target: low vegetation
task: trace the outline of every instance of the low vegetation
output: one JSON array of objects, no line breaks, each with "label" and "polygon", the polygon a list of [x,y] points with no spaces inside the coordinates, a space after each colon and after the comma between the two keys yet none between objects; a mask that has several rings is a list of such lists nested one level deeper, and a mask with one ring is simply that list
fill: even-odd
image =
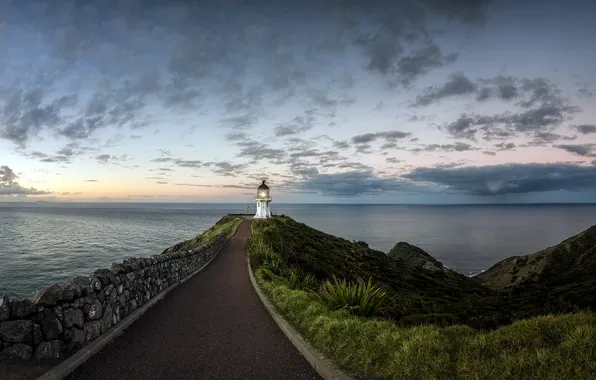
[{"label": "low vegetation", "polygon": [[218,235],[223,232],[228,237],[233,234],[238,226],[242,222],[242,218],[234,216],[223,216],[214,226],[193,238],[177,244],[164,250],[162,253],[174,252],[195,249],[204,244],[209,242]]},{"label": "low vegetation", "polygon": [[[257,282],[265,294],[291,324],[316,348],[340,367],[358,378],[371,379],[596,379],[596,315],[586,311],[563,315],[556,305],[550,305],[558,315],[531,316],[521,320],[515,315],[506,315],[506,311],[524,310],[522,303],[532,296],[527,294],[503,294],[482,285],[480,281],[441,271],[428,272],[397,258],[390,258],[360,242],[354,243],[317,231],[286,217],[253,222],[248,248]],[[504,311],[498,309],[499,303],[508,306]],[[537,304],[531,309],[531,314],[537,314]],[[543,308],[542,315],[550,311]]]}]

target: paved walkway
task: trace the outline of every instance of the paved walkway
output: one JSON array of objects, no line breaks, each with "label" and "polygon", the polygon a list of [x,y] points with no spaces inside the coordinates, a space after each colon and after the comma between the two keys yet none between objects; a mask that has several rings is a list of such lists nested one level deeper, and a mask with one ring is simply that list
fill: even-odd
[{"label": "paved walkway", "polygon": [[253,289],[248,275],[245,254],[245,244],[250,232],[250,221],[244,221],[216,258],[200,273],[173,291],[151,308],[122,334],[68,377],[73,380],[89,379],[106,380],[116,379],[133,380],[163,379],[167,380],[198,379],[270,379],[281,380],[304,379],[319,379],[320,377],[283,334],[267,312]]}]

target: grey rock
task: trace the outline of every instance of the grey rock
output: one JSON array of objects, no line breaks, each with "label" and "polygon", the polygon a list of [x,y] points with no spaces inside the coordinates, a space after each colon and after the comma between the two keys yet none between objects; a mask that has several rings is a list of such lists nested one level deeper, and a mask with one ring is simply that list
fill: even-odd
[{"label": "grey rock", "polygon": [[87,342],[93,341],[95,339],[100,335],[101,329],[101,325],[99,321],[89,321],[91,322],[86,322],[84,326],[85,340]]},{"label": "grey rock", "polygon": [[106,332],[112,326],[113,322],[113,313],[111,305],[108,304],[106,308],[104,309],[101,320],[101,326],[100,326],[102,334]]},{"label": "grey rock", "polygon": [[72,283],[75,284],[85,287],[86,286],[91,286],[91,281],[89,277],[83,276],[78,276],[72,280]]},{"label": "grey rock", "polygon": [[102,284],[99,278],[95,277],[94,276],[91,280],[91,287],[96,291],[94,292],[99,292],[102,288]]},{"label": "grey rock", "polygon": [[93,295],[86,296],[84,299],[84,303],[85,305],[89,304],[89,305],[94,303],[97,299],[97,297],[94,293]]},{"label": "grey rock", "polygon": [[103,289],[97,294],[97,298],[102,304],[105,300],[105,293],[107,290],[108,289]]},{"label": "grey rock", "polygon": [[72,304],[73,307],[79,309],[84,305],[84,298],[76,298]]},{"label": "grey rock", "polygon": [[5,342],[14,343],[29,343],[32,339],[33,325],[33,321],[29,320],[15,320],[11,321],[0,322],[0,340]]},{"label": "grey rock", "polygon": [[21,300],[13,300],[11,310],[12,318],[24,318],[30,316],[36,312],[36,307],[31,299],[23,299]]},{"label": "grey rock", "polygon": [[126,302],[126,297],[123,293],[122,295],[118,296],[117,302],[118,300],[118,305],[121,307],[125,306]]},{"label": "grey rock", "polygon": [[84,326],[84,315],[82,311],[78,309],[71,308],[64,311],[64,318],[63,323],[65,328],[70,328],[74,326],[81,328]]},{"label": "grey rock", "polygon": [[49,341],[54,340],[59,338],[63,331],[62,325],[60,321],[52,311],[48,309],[44,310],[44,314],[43,318],[40,322],[40,324],[45,340]]},{"label": "grey rock", "polygon": [[65,346],[63,342],[59,340],[54,340],[50,341],[44,341],[39,344],[35,352],[35,360],[54,359],[58,359],[62,358],[65,350]]},{"label": "grey rock", "polygon": [[112,263],[110,267],[110,271],[115,274],[119,274],[127,272],[126,271],[126,267],[125,269],[124,265],[117,263]]},{"label": "grey rock", "polygon": [[33,324],[33,332],[32,334],[33,344],[36,345],[42,341],[43,337],[41,326],[38,324]]},{"label": "grey rock", "polygon": [[79,344],[84,344],[85,342],[85,334],[83,330],[77,328],[73,328],[70,330],[71,342]]},{"label": "grey rock", "polygon": [[89,305],[89,304],[84,305],[83,310],[85,317],[86,320],[96,320],[100,319],[102,314],[103,308],[102,303],[98,300],[96,300],[96,301]]},{"label": "grey rock", "polygon": [[55,306],[60,302],[69,302],[73,300],[77,295],[77,287],[72,285],[58,285],[56,284],[41,290],[36,293],[34,297],[34,303],[40,306],[51,307]]},{"label": "grey rock", "polygon": [[10,359],[24,359],[22,360],[30,359],[33,353],[32,347],[28,345],[20,343],[17,343],[3,350],[0,356]]},{"label": "grey rock", "polygon": [[62,321],[64,317],[63,313],[63,309],[62,306],[57,306],[53,308],[53,311],[56,316],[61,321]]},{"label": "grey rock", "polygon": [[8,296],[0,296],[0,321],[8,320],[10,317],[11,309],[10,300]]},{"label": "grey rock", "polygon": [[70,341],[68,346],[69,350],[72,350],[77,349],[81,347],[85,344],[85,332],[81,329],[75,328],[71,328],[68,333]]}]

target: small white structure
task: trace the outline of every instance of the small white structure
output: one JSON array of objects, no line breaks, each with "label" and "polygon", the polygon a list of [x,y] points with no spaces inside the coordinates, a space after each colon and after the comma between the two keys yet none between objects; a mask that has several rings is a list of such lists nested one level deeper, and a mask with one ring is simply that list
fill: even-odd
[{"label": "small white structure", "polygon": [[270,205],[269,205],[272,200],[269,187],[265,183],[264,179],[262,183],[257,189],[257,196],[255,200],[256,204],[256,213],[254,219],[271,218],[271,214]]}]

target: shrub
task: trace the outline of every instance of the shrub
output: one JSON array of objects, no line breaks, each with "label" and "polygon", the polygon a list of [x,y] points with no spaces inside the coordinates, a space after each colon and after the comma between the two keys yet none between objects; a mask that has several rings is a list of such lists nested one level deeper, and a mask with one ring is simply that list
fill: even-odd
[{"label": "shrub", "polygon": [[370,278],[367,283],[361,280],[355,282],[349,283],[344,279],[338,279],[335,275],[331,281],[327,280],[320,288],[318,294],[322,301],[332,310],[346,310],[352,314],[360,316],[371,316],[380,311],[387,297],[387,294],[383,287],[374,286]]}]

